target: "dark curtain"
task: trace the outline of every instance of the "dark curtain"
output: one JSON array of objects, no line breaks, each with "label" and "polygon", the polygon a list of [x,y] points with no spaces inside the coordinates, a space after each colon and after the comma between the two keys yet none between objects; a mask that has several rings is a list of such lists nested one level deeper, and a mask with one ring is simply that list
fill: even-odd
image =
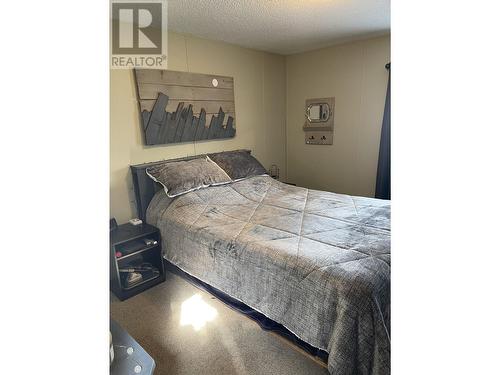
[{"label": "dark curtain", "polygon": [[391,145],[390,134],[391,92],[390,67],[390,63],[385,66],[389,71],[389,75],[383,120],[381,134],[378,165],[375,197],[381,199],[391,199],[391,158],[390,153]]}]

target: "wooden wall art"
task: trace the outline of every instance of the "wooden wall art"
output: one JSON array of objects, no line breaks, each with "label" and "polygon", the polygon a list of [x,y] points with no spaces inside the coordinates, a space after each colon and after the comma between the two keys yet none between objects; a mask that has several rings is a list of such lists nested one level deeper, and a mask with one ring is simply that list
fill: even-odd
[{"label": "wooden wall art", "polygon": [[235,137],[235,114],[234,85],[233,78],[221,76],[164,70],[134,69],[142,126],[145,136],[145,145],[152,145],[228,138]]}]

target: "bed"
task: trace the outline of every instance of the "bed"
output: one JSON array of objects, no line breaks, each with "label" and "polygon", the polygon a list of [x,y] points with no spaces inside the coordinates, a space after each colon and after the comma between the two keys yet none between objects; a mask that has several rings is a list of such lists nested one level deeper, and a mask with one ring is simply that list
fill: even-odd
[{"label": "bed", "polygon": [[328,352],[328,369],[331,374],[390,374],[390,201],[331,193],[287,185],[267,176],[257,176],[224,185],[208,187],[173,198],[168,198],[164,191],[145,175],[145,168],[156,163],[132,167],[138,212],[141,217],[161,230],[165,258],[183,271],[244,303],[285,327],[310,345]]}]

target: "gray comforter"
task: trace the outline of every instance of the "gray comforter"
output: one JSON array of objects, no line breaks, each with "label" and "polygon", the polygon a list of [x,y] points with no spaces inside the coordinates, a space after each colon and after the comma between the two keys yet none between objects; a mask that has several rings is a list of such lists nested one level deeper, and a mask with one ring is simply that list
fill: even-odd
[{"label": "gray comforter", "polygon": [[248,305],[286,327],[304,341],[329,353],[328,368],[331,374],[390,374],[390,202],[376,199],[349,196],[286,185],[264,175],[225,185],[198,190],[173,199],[168,198],[163,191],[158,192],[150,203],[147,213],[147,221],[161,229],[165,258],[188,273]]}]

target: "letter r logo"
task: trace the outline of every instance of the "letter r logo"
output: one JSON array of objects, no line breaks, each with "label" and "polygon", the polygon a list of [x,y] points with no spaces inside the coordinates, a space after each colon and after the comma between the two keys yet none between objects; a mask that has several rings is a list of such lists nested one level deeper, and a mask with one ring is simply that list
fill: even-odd
[{"label": "letter r logo", "polygon": [[146,54],[162,54],[162,3],[145,2],[141,3],[113,2],[112,5],[112,53],[117,55]]}]

